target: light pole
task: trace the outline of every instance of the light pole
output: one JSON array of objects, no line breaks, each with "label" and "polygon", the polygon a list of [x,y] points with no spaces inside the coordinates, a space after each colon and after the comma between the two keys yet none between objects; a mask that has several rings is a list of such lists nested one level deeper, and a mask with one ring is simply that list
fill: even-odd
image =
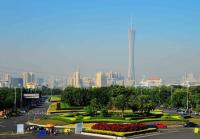
[{"label": "light pole", "polygon": [[14,109],[16,112],[16,86],[15,88],[15,92],[14,105]]},{"label": "light pole", "polygon": [[161,93],[160,84],[159,87],[159,105],[161,105],[161,96],[160,91]]},{"label": "light pole", "polygon": [[20,88],[21,92],[20,105],[20,109],[22,109],[23,99],[22,87],[19,83],[18,85]]},{"label": "light pole", "polygon": [[187,85],[187,111],[189,114],[189,87],[191,86]]},{"label": "light pole", "polygon": [[173,89],[171,84],[171,104],[172,106],[172,101],[173,97],[172,99]]},{"label": "light pole", "polygon": [[22,87],[21,88],[21,101],[20,106],[22,110],[23,104],[23,98]]}]

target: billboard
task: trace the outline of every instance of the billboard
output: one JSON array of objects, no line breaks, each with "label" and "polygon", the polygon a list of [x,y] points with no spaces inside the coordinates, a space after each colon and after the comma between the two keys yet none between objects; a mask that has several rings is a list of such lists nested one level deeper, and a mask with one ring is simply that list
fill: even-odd
[{"label": "billboard", "polygon": [[24,134],[24,124],[17,124],[17,134]]},{"label": "billboard", "polygon": [[39,96],[41,95],[37,94],[24,94],[24,98],[41,98]]}]

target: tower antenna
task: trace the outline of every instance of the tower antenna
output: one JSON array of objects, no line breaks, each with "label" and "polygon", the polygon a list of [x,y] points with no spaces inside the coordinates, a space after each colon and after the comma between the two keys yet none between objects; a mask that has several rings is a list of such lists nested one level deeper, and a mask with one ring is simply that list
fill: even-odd
[{"label": "tower antenna", "polygon": [[132,30],[132,16],[130,16],[130,27]]}]

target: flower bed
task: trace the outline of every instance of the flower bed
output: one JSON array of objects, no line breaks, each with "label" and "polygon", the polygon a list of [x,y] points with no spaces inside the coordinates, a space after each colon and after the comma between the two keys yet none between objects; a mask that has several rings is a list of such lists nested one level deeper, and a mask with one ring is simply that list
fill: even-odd
[{"label": "flower bed", "polygon": [[147,129],[147,125],[139,123],[123,124],[110,124],[102,123],[98,123],[96,124],[91,127],[92,129],[103,130],[109,131],[120,132],[125,132],[136,131],[140,130]]},{"label": "flower bed", "polygon": [[125,132],[117,132],[111,131],[99,130],[87,128],[83,130],[85,131],[83,132],[93,133],[98,134],[109,135],[123,137],[128,136],[141,134],[153,132],[155,132],[158,130],[155,128],[150,128],[142,130],[137,131]]}]

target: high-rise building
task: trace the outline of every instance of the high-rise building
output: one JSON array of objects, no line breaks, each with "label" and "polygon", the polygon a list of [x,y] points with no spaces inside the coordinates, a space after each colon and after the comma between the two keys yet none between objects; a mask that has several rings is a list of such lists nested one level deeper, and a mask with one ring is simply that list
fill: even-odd
[{"label": "high-rise building", "polygon": [[4,80],[10,82],[11,82],[11,75],[7,73],[5,74],[4,75]]},{"label": "high-rise building", "polygon": [[194,74],[193,73],[189,73],[185,72],[185,74],[182,78],[181,84],[184,85],[195,85],[197,82],[197,80]]},{"label": "high-rise building", "polygon": [[74,73],[74,83],[75,87],[81,87],[80,82],[80,72],[78,71]]},{"label": "high-rise building", "polygon": [[80,74],[79,69],[78,71],[73,73],[70,77],[68,81],[68,85],[79,88],[80,87],[82,87],[81,82]]},{"label": "high-rise building", "polygon": [[132,81],[135,82],[135,78],[134,63],[134,47],[135,35],[135,31],[132,26],[132,24],[131,24],[128,30],[128,42],[129,52],[129,56],[128,71],[128,81]]},{"label": "high-rise building", "polygon": [[107,80],[105,74],[101,72],[97,72],[96,75],[96,87],[105,87],[107,84]]},{"label": "high-rise building", "polygon": [[89,88],[93,86],[94,86],[94,80],[92,78],[88,77],[83,77],[82,80],[82,86],[85,88]]},{"label": "high-rise building", "polygon": [[23,87],[23,79],[21,78],[11,78],[11,87]]},{"label": "high-rise building", "polygon": [[42,78],[37,78],[37,86],[41,86],[40,87],[45,85],[45,80]]},{"label": "high-rise building", "polygon": [[24,72],[23,75],[23,86],[26,88],[35,88],[36,86],[35,74],[31,72]]},{"label": "high-rise building", "polygon": [[1,87],[10,87],[11,83],[11,75],[7,73],[5,73],[4,75],[3,73],[3,78],[0,82],[1,82]]},{"label": "high-rise building", "polygon": [[125,85],[123,84],[124,80],[124,77],[118,72],[113,72],[111,71],[106,73],[107,82],[107,86],[116,85]]}]

